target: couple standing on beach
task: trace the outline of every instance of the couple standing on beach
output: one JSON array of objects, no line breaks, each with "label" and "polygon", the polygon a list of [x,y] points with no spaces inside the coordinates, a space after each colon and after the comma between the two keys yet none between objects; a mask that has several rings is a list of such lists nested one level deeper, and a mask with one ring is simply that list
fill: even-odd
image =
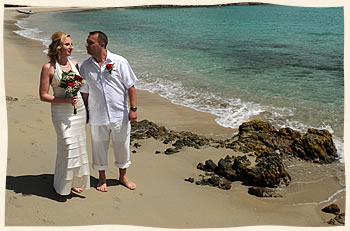
[{"label": "couple standing on beach", "polygon": [[[89,34],[86,45],[87,53],[92,56],[84,61],[80,69],[77,62],[69,59],[73,49],[71,36],[62,32],[55,32],[51,37],[52,42],[49,46],[48,53],[50,62],[43,65],[40,78],[39,94],[42,101],[51,103],[51,111],[53,124],[55,128],[57,137],[57,154],[53,186],[59,195],[69,195],[72,191],[80,193],[85,189],[90,188],[90,179],[88,157],[86,143],[86,132],[85,128],[87,121],[90,125],[91,131],[93,168],[99,172],[99,181],[96,189],[106,193],[107,187],[105,171],[108,165],[108,149],[110,137],[112,137],[115,159],[115,164],[119,169],[119,182],[128,188],[134,190],[136,186],[126,175],[126,171],[130,164],[130,151],[129,153],[131,123],[137,120],[136,91],[134,85],[137,79],[126,59],[107,50],[108,38],[102,31],[94,31]],[[76,79],[81,80],[80,75],[86,82],[80,89],[80,94],[67,95],[66,89],[61,86],[61,81],[68,72]],[[53,95],[49,94],[50,84],[53,89]],[[130,105],[130,110],[128,110],[128,97]],[[75,109],[73,113],[73,105]]]}]

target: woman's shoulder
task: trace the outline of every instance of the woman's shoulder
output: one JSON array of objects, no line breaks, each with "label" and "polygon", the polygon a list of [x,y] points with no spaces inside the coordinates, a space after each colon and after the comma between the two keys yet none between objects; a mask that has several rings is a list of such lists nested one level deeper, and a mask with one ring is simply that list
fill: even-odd
[{"label": "woman's shoulder", "polygon": [[55,70],[55,63],[49,62],[47,63],[45,63],[42,68],[42,70],[51,72]]},{"label": "woman's shoulder", "polygon": [[53,65],[55,64],[51,62],[47,62],[49,63],[45,63],[43,66],[43,68],[49,68]]}]

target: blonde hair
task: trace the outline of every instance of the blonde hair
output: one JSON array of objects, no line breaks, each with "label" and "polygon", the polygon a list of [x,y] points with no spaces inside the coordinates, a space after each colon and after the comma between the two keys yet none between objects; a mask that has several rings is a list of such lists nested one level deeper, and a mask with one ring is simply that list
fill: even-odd
[{"label": "blonde hair", "polygon": [[48,50],[48,54],[47,54],[50,59],[50,62],[54,62],[58,60],[60,55],[59,56],[59,51],[61,48],[64,42],[67,37],[70,37],[70,35],[63,32],[56,32],[52,34],[51,39],[52,40],[50,45],[49,46]]}]

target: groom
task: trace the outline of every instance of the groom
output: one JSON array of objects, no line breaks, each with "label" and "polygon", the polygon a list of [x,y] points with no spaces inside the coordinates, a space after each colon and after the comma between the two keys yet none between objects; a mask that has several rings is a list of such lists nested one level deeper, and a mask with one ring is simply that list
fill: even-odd
[{"label": "groom", "polygon": [[[108,41],[107,35],[100,31],[92,31],[88,36],[86,45],[87,53],[92,56],[84,61],[80,68],[80,72],[87,82],[80,90],[82,94],[84,102],[88,112],[88,119],[91,129],[93,168],[99,171],[99,180],[97,190],[107,192],[107,187],[105,171],[108,165],[108,149],[110,138],[112,138],[115,160],[115,164],[119,169],[119,180],[123,185],[132,190],[136,188],[136,184],[127,178],[126,171],[130,164],[130,154],[129,150],[130,140],[130,123],[134,122],[137,118],[136,95],[136,90],[134,86],[137,79],[128,62],[125,58],[112,53],[106,49]],[[130,112],[128,109],[128,97],[130,105]]]}]

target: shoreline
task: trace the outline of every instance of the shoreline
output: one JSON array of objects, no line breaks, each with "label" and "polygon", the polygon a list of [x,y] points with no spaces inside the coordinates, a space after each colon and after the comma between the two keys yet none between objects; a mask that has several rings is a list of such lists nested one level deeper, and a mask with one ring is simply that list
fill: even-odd
[{"label": "shoreline", "polygon": [[[83,198],[77,196],[71,198],[64,203],[57,203],[57,199],[50,190],[50,182],[53,172],[56,142],[50,116],[50,105],[39,101],[37,94],[40,68],[48,60],[42,50],[43,46],[41,42],[28,39],[16,34],[10,30],[16,26],[10,23],[17,17],[9,15],[5,8],[4,27],[4,54],[10,57],[18,57],[16,62],[24,66],[20,70],[16,64],[10,62],[11,58],[5,60],[5,95],[18,99],[7,102],[9,139],[8,152],[7,179],[13,183],[24,184],[24,186],[11,185],[6,191],[6,204],[5,225],[79,225],[79,221],[86,225],[99,224],[121,224],[142,226],[186,228],[233,227],[245,225],[278,225],[334,227],[324,223],[334,216],[320,212],[320,205],[291,206],[300,193],[297,187],[292,190],[294,199],[288,199],[283,203],[278,199],[255,198],[247,194],[246,188],[237,182],[229,192],[214,188],[197,186],[184,181],[184,177],[198,177],[199,171],[195,169],[197,164],[210,158],[216,161],[228,154],[233,154],[230,150],[209,148],[196,150],[190,147],[172,156],[154,155],[154,150],[158,148],[164,150],[166,146],[158,141],[150,139],[137,141],[142,145],[131,157],[133,162],[129,176],[136,180],[138,187],[137,191],[131,192],[113,182],[117,170],[113,167],[113,158],[109,159],[111,166],[107,172],[111,185],[108,193],[102,195],[93,188],[83,193]],[[174,104],[155,94],[138,90],[137,95],[139,111],[138,121],[146,119],[175,131],[189,131],[201,135],[225,138],[231,137],[235,130],[222,127],[216,123],[213,115]],[[320,179],[322,184],[316,183],[307,188],[308,197],[316,195],[328,185],[334,184],[333,179]],[[78,207],[84,209],[77,220],[73,218],[78,215],[73,210]],[[92,185],[96,183],[97,173],[91,169]],[[216,214],[203,214],[208,208],[215,210]],[[112,221],[102,214],[114,213]],[[39,189],[29,189],[30,185],[24,182],[32,183]],[[17,145],[18,138],[22,141],[22,146]],[[58,218],[55,214],[66,214]],[[159,211],[168,211],[164,214],[159,214]],[[161,182],[161,191],[159,187],[158,182]],[[24,83],[18,87],[18,82]],[[88,133],[88,147],[90,146]],[[150,212],[149,205],[153,208]],[[137,207],[138,211],[133,210]]]}]

